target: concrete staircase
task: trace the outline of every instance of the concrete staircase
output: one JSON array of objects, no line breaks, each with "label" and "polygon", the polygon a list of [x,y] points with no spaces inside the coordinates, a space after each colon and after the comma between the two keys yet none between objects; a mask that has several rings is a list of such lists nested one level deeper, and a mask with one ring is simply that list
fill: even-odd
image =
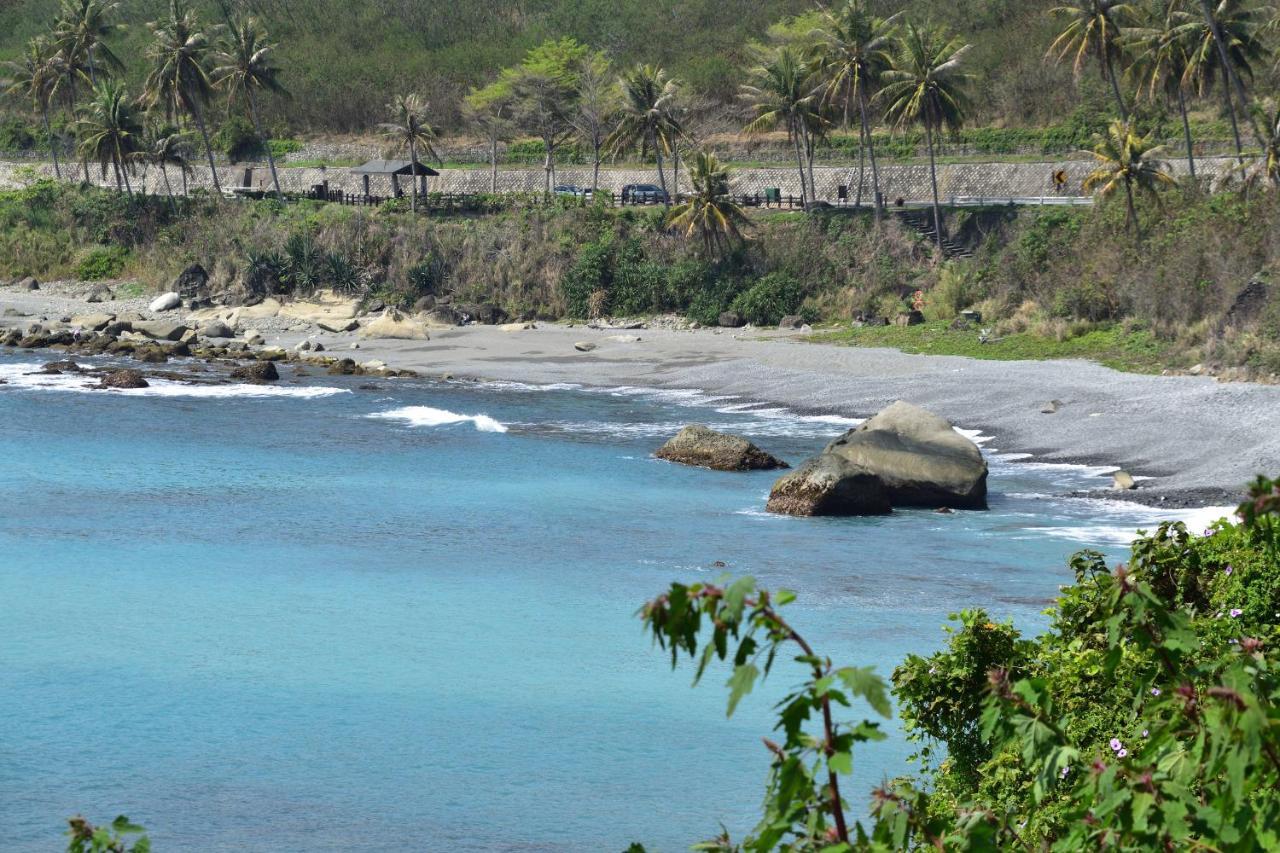
[{"label": "concrete staircase", "polygon": [[[931,244],[936,244],[936,235],[934,227],[933,213],[931,209],[900,210],[897,214],[901,222],[924,237]],[[972,258],[974,253],[968,248],[952,239],[944,234],[941,244],[943,253],[947,259],[966,258]]]}]

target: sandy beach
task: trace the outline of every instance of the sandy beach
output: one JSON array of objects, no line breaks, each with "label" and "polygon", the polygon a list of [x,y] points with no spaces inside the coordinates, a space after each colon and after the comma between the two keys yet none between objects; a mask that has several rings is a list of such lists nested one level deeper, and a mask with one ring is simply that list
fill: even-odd
[{"label": "sandy beach", "polygon": [[[688,389],[786,406],[802,412],[864,417],[901,398],[935,411],[963,428],[982,430],[1002,452],[1029,453],[1039,461],[1081,462],[1114,465],[1146,479],[1125,500],[1201,505],[1230,503],[1256,474],[1280,470],[1280,387],[1218,381],[1205,377],[1124,374],[1086,361],[991,361],[809,343],[796,333],[755,330],[602,329],[545,323],[513,332],[489,325],[430,330],[430,340],[371,340],[268,321],[253,324],[262,330],[266,344],[292,349],[304,339],[322,342],[330,356],[382,361],[393,368],[414,370],[424,375],[525,382]],[[13,309],[0,325],[25,326],[40,319],[91,311],[146,313],[144,299],[85,305],[79,287],[54,285],[38,291],[0,290],[0,310]],[[1041,413],[1050,399],[1062,403],[1054,414]],[[575,350],[577,341],[596,344],[590,353]]]}]

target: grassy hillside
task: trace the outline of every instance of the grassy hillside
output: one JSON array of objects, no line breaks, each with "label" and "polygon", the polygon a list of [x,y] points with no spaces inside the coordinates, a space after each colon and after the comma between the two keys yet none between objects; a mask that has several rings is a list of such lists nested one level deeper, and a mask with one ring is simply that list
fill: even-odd
[{"label": "grassy hillside", "polygon": [[[446,128],[457,119],[457,101],[470,85],[488,81],[500,68],[516,63],[526,50],[544,40],[569,35],[609,53],[621,66],[641,61],[661,63],[686,84],[705,121],[738,127],[736,93],[752,40],[761,39],[773,23],[814,7],[805,0],[495,0],[483,3],[424,0],[192,0],[211,22],[224,18],[224,7],[250,9],[264,19],[281,46],[278,58],[293,98],[271,102],[268,111],[277,132],[359,131],[384,119],[384,106],[396,92],[418,90],[429,98]],[[945,22],[975,44],[971,68],[985,82],[977,94],[976,123],[1039,124],[1059,120],[1081,102],[1076,84],[1065,70],[1046,66],[1041,59],[1054,27],[1044,13],[1049,0],[963,0],[946,4],[909,0],[904,3],[880,2],[885,14],[904,8],[910,15]],[[7,0],[0,4],[0,59],[14,57],[26,40],[46,27],[57,9],[57,0]],[[127,26],[112,45],[130,65],[129,77],[136,83],[142,76],[141,57],[147,34],[145,23],[160,16],[167,0],[129,0],[121,5],[121,19]],[[1086,101],[1103,99],[1100,83],[1091,76],[1082,81]]]},{"label": "grassy hillside", "polygon": [[[728,308],[759,324],[775,324],[786,313],[829,324],[828,340],[990,358],[1086,357],[1140,372],[1205,365],[1243,368],[1264,379],[1280,372],[1280,265],[1280,198],[1275,193],[1205,196],[1191,192],[1164,207],[1142,207],[1143,243],[1125,231],[1122,203],[1082,210],[973,211],[952,226],[976,247],[975,258],[940,264],[928,246],[894,219],[877,231],[869,216],[772,213],[755,216],[746,245],[711,264],[697,253],[698,245],[661,227],[661,209],[622,209],[494,197],[487,215],[408,216],[403,200],[373,209],[304,203],[217,204],[205,197],[167,201],[45,183],[0,196],[0,279],[17,276],[139,279],[153,290],[167,285],[186,264],[199,261],[223,284],[254,282],[275,293],[330,287],[408,307],[425,295],[497,304],[513,316],[556,318],[677,312],[711,324]],[[850,328],[849,320],[867,314],[891,318],[907,310],[918,290],[927,322],[923,326]],[[952,325],[959,311],[980,310],[982,323]]]}]

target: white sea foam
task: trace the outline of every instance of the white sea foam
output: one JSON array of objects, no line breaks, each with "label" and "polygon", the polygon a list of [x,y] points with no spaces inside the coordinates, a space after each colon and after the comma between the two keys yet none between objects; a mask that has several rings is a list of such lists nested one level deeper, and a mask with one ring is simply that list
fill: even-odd
[{"label": "white sea foam", "polygon": [[1053,526],[1026,529],[1040,534],[1087,544],[1104,545],[1127,545],[1135,538],[1139,530],[1151,531],[1164,522],[1184,522],[1191,533],[1200,535],[1212,524],[1222,518],[1234,519],[1235,507],[1172,508],[1165,510],[1116,500],[1090,499],[1086,501],[1095,515],[1111,515],[1123,517],[1125,522],[1108,524],[1104,523],[1079,526]]},{"label": "white sea foam", "polygon": [[399,420],[415,427],[432,427],[466,423],[472,423],[477,430],[484,432],[505,433],[509,428],[488,415],[465,415],[427,406],[408,406],[365,416],[376,419]]},{"label": "white sea foam", "polygon": [[307,399],[350,393],[346,389],[318,386],[294,386],[239,384],[191,384],[153,377],[146,377],[150,387],[138,389],[102,389],[98,388],[100,376],[74,373],[56,374],[41,374],[42,363],[21,363],[0,365],[0,378],[6,381],[0,387],[0,393],[7,389],[107,394],[135,397],[203,398],[214,399],[284,397]]}]

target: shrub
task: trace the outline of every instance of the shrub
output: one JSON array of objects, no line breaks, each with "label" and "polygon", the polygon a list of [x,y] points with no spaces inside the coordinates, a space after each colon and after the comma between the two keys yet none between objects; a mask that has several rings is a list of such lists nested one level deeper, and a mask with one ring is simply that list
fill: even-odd
[{"label": "shrub", "polygon": [[776,325],[784,316],[797,314],[804,299],[804,290],[801,284],[790,276],[780,273],[770,273],[762,278],[735,299],[732,306],[746,321],[759,325]]},{"label": "shrub", "polygon": [[226,155],[232,163],[260,157],[264,154],[261,142],[250,122],[238,116],[231,116],[219,129],[213,140],[215,146]]},{"label": "shrub", "polygon": [[124,269],[128,258],[128,251],[118,246],[99,246],[90,249],[81,256],[75,267],[75,275],[82,280],[93,281],[118,278]]},{"label": "shrub", "polygon": [[273,156],[277,158],[283,158],[290,154],[300,152],[303,148],[302,143],[296,140],[290,139],[270,139],[268,143]]}]

